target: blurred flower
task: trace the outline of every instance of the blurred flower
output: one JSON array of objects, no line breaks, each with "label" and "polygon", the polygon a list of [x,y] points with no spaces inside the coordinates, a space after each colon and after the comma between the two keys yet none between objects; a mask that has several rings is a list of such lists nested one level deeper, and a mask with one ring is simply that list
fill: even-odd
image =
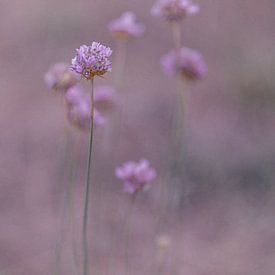
[{"label": "blurred flower", "polygon": [[187,79],[192,80],[201,80],[206,76],[207,72],[207,67],[205,62],[201,53],[195,50],[184,47],[178,50],[173,50],[169,53],[161,58],[161,64],[164,72],[170,75],[175,75],[179,73]]},{"label": "blurred flower", "polygon": [[141,23],[137,23],[136,20],[136,16],[134,13],[130,12],[125,12],[119,18],[112,21],[110,23],[108,26],[109,30],[117,39],[126,40],[130,38],[133,38],[141,36],[143,34],[145,30],[145,26]]},{"label": "blurred flower", "polygon": [[116,91],[110,86],[99,86],[95,88],[94,99],[95,105],[98,110],[103,112],[107,112],[113,109],[115,104],[116,98]]},{"label": "blurred flower", "polygon": [[[68,90],[65,96],[66,101],[68,109],[67,110],[67,117],[70,123],[80,129],[85,130],[89,129],[90,124],[91,112],[91,105],[89,95],[85,93],[85,91],[78,85],[76,85]],[[104,117],[95,109],[94,110],[94,123],[96,127],[104,125],[105,121]]]},{"label": "blurred flower", "polygon": [[125,163],[121,166],[116,168],[116,169],[115,173],[117,178],[121,179],[124,183],[123,191],[130,194],[133,194],[141,190],[146,190],[149,186],[150,188],[151,183],[156,177],[156,171],[152,168],[150,166],[149,162],[146,160],[140,160],[138,163],[130,161]]},{"label": "blurred flower", "polygon": [[55,63],[44,76],[44,80],[46,84],[46,86],[50,89],[61,91],[65,91],[76,84],[79,80],[78,75],[71,71],[69,65],[64,63]]},{"label": "blurred flower", "polygon": [[72,70],[79,74],[81,74],[85,79],[90,80],[95,76],[103,76],[106,72],[111,71],[111,62],[109,59],[113,51],[108,47],[96,42],[92,42],[91,46],[82,45],[79,49],[76,49],[76,56],[72,60],[72,67],[71,65]]},{"label": "blurred flower", "polygon": [[170,236],[165,234],[160,234],[162,235],[157,236],[156,240],[156,244],[157,248],[161,250],[165,250],[171,246],[171,238]]},{"label": "blurred flower", "polygon": [[167,20],[170,21],[180,21],[187,17],[188,15],[192,15],[198,13],[199,11],[199,6],[194,4],[193,4],[191,0],[158,0],[152,8],[150,13],[154,16],[163,17]]}]

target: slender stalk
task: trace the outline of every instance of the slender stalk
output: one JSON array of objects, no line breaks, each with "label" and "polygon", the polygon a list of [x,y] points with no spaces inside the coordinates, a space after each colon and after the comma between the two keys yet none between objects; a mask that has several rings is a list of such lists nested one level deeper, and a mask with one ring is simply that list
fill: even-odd
[{"label": "slender stalk", "polygon": [[178,49],[180,49],[181,45],[181,34],[180,23],[176,22],[174,23],[172,23],[172,34],[175,48]]},{"label": "slender stalk", "polygon": [[114,82],[117,89],[119,89],[121,88],[122,78],[124,74],[124,70],[126,61],[126,53],[127,55],[126,48],[127,50],[126,44],[127,42],[123,40],[117,40],[116,43],[117,43],[116,47],[117,49],[117,53],[115,63],[115,69],[116,67],[115,73],[116,71]]},{"label": "slender stalk", "polygon": [[92,78],[91,83],[91,118],[90,125],[89,144],[88,153],[87,174],[86,180],[85,197],[84,205],[83,226],[82,233],[83,261],[83,275],[88,275],[88,239],[87,235],[88,215],[89,202],[90,184],[91,171],[92,151],[93,136],[94,120],[94,102],[93,95],[94,85],[94,81]]},{"label": "slender stalk", "polygon": [[[60,271],[61,267],[60,268],[61,262],[61,256],[65,237],[64,230],[66,225],[67,219],[65,218],[64,217],[66,213],[67,209],[66,208],[66,203],[65,201],[63,206],[62,204],[62,209],[61,216],[62,218],[59,231],[60,231],[58,235],[55,247],[55,259],[52,274],[56,275],[61,272]],[[64,153],[65,167],[67,167],[67,163],[66,163],[69,158],[69,132],[67,127],[64,127],[64,139],[62,143],[64,144]],[[64,176],[63,181],[66,180],[67,172],[66,170],[63,174]],[[66,197],[67,193],[65,196],[66,201]]]},{"label": "slender stalk", "polygon": [[126,240],[125,247],[125,263],[126,275],[130,274],[129,273],[129,247],[130,235],[130,231],[131,219],[134,208],[135,203],[137,194],[133,194],[128,212],[126,216],[125,229],[125,236]]}]

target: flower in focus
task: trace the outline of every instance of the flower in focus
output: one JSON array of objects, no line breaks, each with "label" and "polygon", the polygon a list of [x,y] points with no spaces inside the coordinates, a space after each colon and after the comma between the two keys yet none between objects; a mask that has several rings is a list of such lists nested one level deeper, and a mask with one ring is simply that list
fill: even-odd
[{"label": "flower in focus", "polygon": [[45,73],[44,79],[46,86],[50,89],[61,91],[65,91],[76,84],[79,80],[79,77],[75,73],[71,71],[69,65],[64,63],[55,63],[49,70],[46,74]]},{"label": "flower in focus", "polygon": [[[78,128],[82,130],[88,130],[90,125],[91,113],[91,105],[89,96],[88,96],[82,88],[78,85],[76,85],[68,90],[65,96],[65,98],[67,105],[67,117],[70,123]],[[96,127],[104,125],[105,121],[105,119],[98,110],[94,109],[94,123]]]},{"label": "flower in focus", "polygon": [[116,92],[113,87],[107,86],[99,86],[95,88],[94,99],[95,105],[98,110],[103,112],[107,112],[113,109],[115,105],[116,97]]},{"label": "flower in focus", "polygon": [[82,45],[76,51],[76,56],[72,60],[72,64],[71,66],[72,70],[79,74],[81,74],[85,79],[90,80],[95,76],[103,76],[106,72],[111,71],[111,62],[109,59],[113,51],[108,47],[96,42],[92,42],[91,46]]},{"label": "flower in focus", "polygon": [[173,50],[169,53],[162,57],[161,62],[162,67],[164,72],[170,75],[175,75],[179,73],[185,78],[189,80],[201,80],[206,76],[207,72],[207,66],[205,62],[201,53],[195,50],[184,47],[178,50]]},{"label": "flower in focus", "polygon": [[172,22],[179,21],[183,20],[185,18],[189,15],[191,15],[195,14],[199,12],[199,6],[192,3],[191,0],[158,0],[151,10],[151,14],[154,16],[163,17],[167,20]]},{"label": "flower in focus", "polygon": [[131,12],[125,12],[119,18],[112,21],[110,23],[108,26],[110,32],[118,39],[126,40],[130,38],[133,38],[141,36],[144,32],[145,30],[145,26],[141,23],[137,23],[135,14]]},{"label": "flower in focus", "polygon": [[141,190],[146,190],[152,183],[152,182],[156,177],[156,171],[152,168],[150,166],[149,162],[146,160],[140,160],[138,163],[130,161],[125,163],[121,166],[116,168],[115,173],[117,178],[122,180],[124,183],[123,191],[130,194],[133,194]]}]

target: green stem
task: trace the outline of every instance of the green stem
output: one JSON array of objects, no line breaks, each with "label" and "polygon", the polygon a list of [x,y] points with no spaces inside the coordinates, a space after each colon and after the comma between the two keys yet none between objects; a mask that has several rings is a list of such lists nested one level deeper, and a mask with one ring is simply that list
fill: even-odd
[{"label": "green stem", "polygon": [[87,236],[88,214],[89,203],[90,183],[91,171],[92,149],[93,138],[94,118],[94,102],[93,95],[94,85],[94,81],[92,78],[91,83],[91,119],[90,124],[89,145],[88,153],[87,174],[86,180],[85,197],[84,207],[83,224],[82,239],[83,253],[83,275],[88,275],[88,240]]}]

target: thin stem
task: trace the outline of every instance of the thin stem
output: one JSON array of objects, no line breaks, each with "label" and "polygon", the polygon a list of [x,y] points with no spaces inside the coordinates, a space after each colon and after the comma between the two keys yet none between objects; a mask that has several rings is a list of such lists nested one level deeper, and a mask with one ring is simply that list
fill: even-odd
[{"label": "thin stem", "polygon": [[[67,220],[66,218],[62,218],[60,226],[60,231],[56,242],[55,251],[55,258],[53,270],[53,275],[57,275],[60,271],[62,248],[63,250],[63,245],[65,237],[64,231]],[[65,141],[61,142],[65,145],[64,148],[64,153],[65,167],[67,167],[67,163],[66,163],[69,158],[69,132],[67,127],[64,127],[64,131]],[[64,202],[64,205],[62,205],[62,211],[61,216],[64,217],[66,213],[67,209],[66,208],[66,202]],[[66,180],[67,172],[66,170],[63,174],[64,176],[63,181]],[[66,194],[65,196],[65,200],[66,200]]]},{"label": "thin stem", "polygon": [[88,240],[87,236],[88,214],[89,203],[90,183],[91,171],[92,149],[93,138],[94,116],[94,106],[93,91],[94,87],[93,78],[91,81],[91,119],[90,124],[89,145],[88,154],[87,173],[86,182],[85,197],[84,208],[83,223],[83,227],[82,236],[83,238],[82,242],[83,248],[83,275],[88,275]]},{"label": "thin stem", "polygon": [[180,49],[181,45],[181,34],[180,23],[176,22],[174,23],[172,23],[172,33],[173,37],[174,45],[176,49]]},{"label": "thin stem", "polygon": [[135,203],[137,194],[136,193],[132,195],[131,202],[128,212],[126,216],[125,231],[126,240],[125,247],[125,261],[126,275],[130,274],[129,273],[129,247],[130,235],[130,231],[131,219],[134,208]]},{"label": "thin stem", "polygon": [[117,89],[121,89],[120,88],[122,82],[122,78],[124,74],[124,70],[126,61],[126,48],[127,50],[126,44],[127,42],[123,40],[117,40],[117,54],[116,58],[115,63],[116,72],[114,81]]}]

